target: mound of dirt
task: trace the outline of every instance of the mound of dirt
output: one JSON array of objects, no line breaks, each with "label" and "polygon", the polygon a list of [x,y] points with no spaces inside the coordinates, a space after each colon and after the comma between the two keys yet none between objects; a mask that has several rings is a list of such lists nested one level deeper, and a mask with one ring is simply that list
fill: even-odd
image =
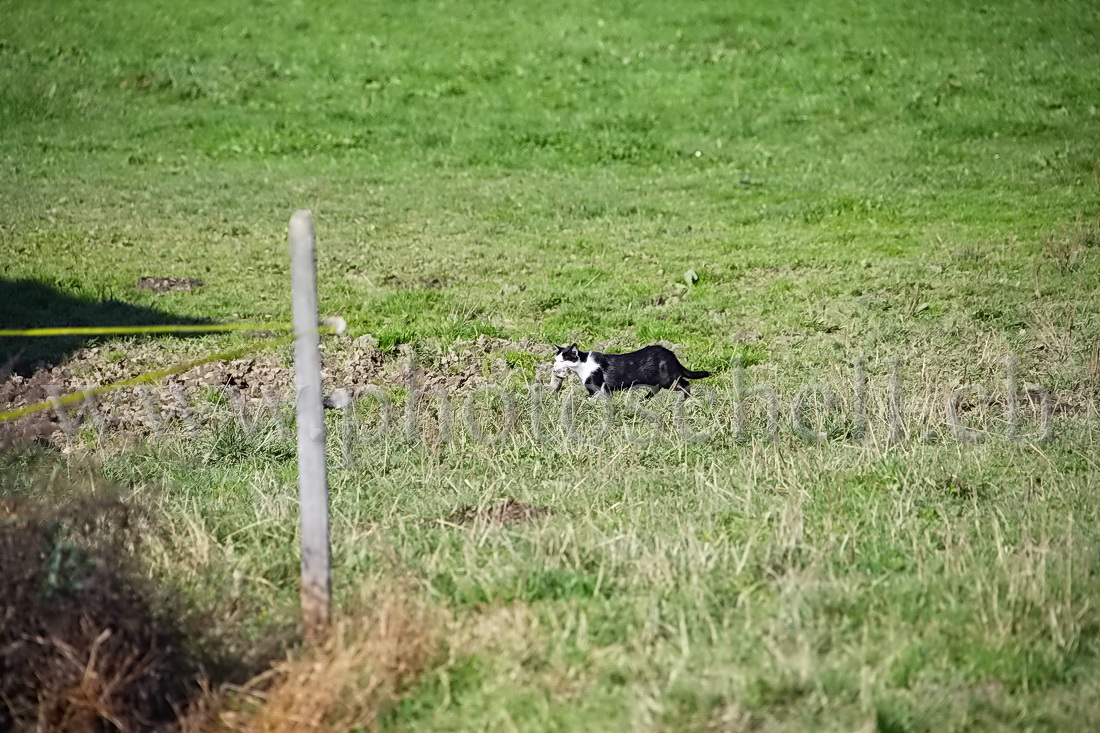
[{"label": "mound of dirt", "polygon": [[[192,414],[202,420],[202,411],[214,409],[211,391],[225,390],[223,396],[237,412],[252,414],[275,405],[291,405],[295,393],[293,370],[283,354],[263,352],[249,358],[206,364],[158,383],[101,394],[89,405],[70,406],[60,416],[54,408],[0,425],[0,448],[20,447],[37,442],[63,442],[65,435],[92,421],[100,428],[148,431]],[[453,396],[491,384],[503,384],[512,372],[504,356],[508,352],[527,352],[549,359],[549,348],[530,339],[515,341],[484,336],[473,340],[433,345],[417,353],[409,344],[383,351],[372,335],[352,339],[327,339],[323,342],[322,377],[327,394],[341,388],[353,396],[369,385],[386,389],[408,387],[410,377],[409,363],[417,364],[411,377],[417,389],[438,390]],[[51,389],[56,394],[66,394],[92,386],[120,381],[179,360],[179,355],[168,356],[155,341],[130,345],[124,353],[101,345],[77,350],[64,366],[40,370],[27,377],[0,378],[0,405],[15,408],[47,399]],[[536,373],[538,379],[545,382],[546,374]],[[544,373],[548,364],[539,364]]]},{"label": "mound of dirt", "polygon": [[501,524],[506,524],[534,520],[548,515],[551,511],[546,508],[525,504],[514,499],[507,499],[493,507],[483,510],[478,510],[472,507],[464,507],[446,518],[445,523],[461,525],[476,522],[483,522]]},{"label": "mound of dirt", "polygon": [[[42,369],[27,377],[9,374],[6,380],[0,379],[0,409],[15,409],[43,401],[51,397],[46,387],[68,383],[70,379],[66,371],[60,367],[54,367],[50,369]],[[48,443],[60,429],[59,417],[54,409],[34,413],[17,420],[0,423],[0,450],[26,446],[37,443]]]}]

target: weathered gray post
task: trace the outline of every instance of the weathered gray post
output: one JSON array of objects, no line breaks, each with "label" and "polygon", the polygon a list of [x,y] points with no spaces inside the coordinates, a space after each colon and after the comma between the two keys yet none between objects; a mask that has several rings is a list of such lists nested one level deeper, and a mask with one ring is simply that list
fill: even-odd
[{"label": "weathered gray post", "polygon": [[309,210],[298,210],[290,219],[290,235],[293,327],[295,334],[295,374],[297,390],[298,466],[299,479],[303,622],[307,638],[316,639],[328,625],[330,612],[330,570],[329,511],[318,321],[313,222]]}]

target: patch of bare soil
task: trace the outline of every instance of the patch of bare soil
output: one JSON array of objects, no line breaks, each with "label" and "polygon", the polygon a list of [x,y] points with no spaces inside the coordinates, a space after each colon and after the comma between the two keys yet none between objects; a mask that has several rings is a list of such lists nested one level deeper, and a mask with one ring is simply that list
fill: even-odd
[{"label": "patch of bare soil", "polygon": [[382,281],[389,286],[411,289],[419,287],[434,289],[442,289],[450,286],[453,282],[450,278],[439,276],[431,276],[411,278],[407,277],[403,277],[395,273],[391,273],[383,276]]},{"label": "patch of bare soil", "polygon": [[[0,425],[0,448],[63,440],[65,435],[94,420],[100,428],[142,431],[155,430],[168,423],[213,409],[216,402],[228,402],[234,410],[251,413],[277,405],[290,405],[295,393],[293,369],[283,354],[266,352],[244,359],[207,364],[150,385],[118,390],[97,396],[93,403],[68,408],[61,417],[52,409]],[[387,389],[412,385],[421,390],[439,390],[451,396],[490,384],[502,384],[512,373],[502,352],[519,350],[550,359],[550,347],[530,339],[516,341],[482,336],[477,339],[438,346],[419,354],[406,344],[384,352],[370,334],[353,339],[325,339],[322,343],[322,376],[327,394],[341,388],[354,395],[370,385]],[[52,388],[55,394],[66,394],[90,387],[119,381],[182,360],[178,355],[168,356],[154,341],[129,347],[122,356],[117,349],[98,346],[77,350],[64,366],[41,370],[26,378],[15,375],[0,380],[0,405],[10,409],[45,400]]]},{"label": "patch of bare soil", "polygon": [[737,343],[756,343],[762,341],[762,336],[758,331],[748,330],[744,330],[736,333],[733,338]]},{"label": "patch of bare soil", "polygon": [[[28,378],[15,374],[9,374],[7,380],[0,380],[0,409],[8,410],[15,409],[47,400],[51,396],[47,389],[50,385],[63,384],[69,381],[69,376],[63,367],[38,370]],[[59,418],[54,410],[44,410],[13,421],[0,423],[0,450],[31,445],[38,443],[48,443],[60,429]]]},{"label": "patch of bare soil", "polygon": [[169,277],[145,276],[138,279],[135,286],[138,291],[149,291],[159,295],[171,292],[191,292],[203,286],[204,282],[200,279],[185,277]]},{"label": "patch of bare soil", "polygon": [[546,508],[525,504],[514,499],[507,499],[497,505],[481,511],[471,507],[464,507],[446,518],[446,523],[459,525],[480,522],[500,524],[505,524],[535,520],[550,514],[550,510]]}]

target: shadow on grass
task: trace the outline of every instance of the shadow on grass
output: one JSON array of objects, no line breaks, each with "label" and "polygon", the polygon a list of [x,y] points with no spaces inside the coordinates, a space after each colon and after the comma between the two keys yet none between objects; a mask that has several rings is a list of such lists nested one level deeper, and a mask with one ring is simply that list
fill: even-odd
[{"label": "shadow on grass", "polygon": [[[183,317],[148,307],[135,305],[115,300],[94,300],[66,293],[47,283],[26,279],[0,279],[0,329],[24,329],[50,327],[128,326],[209,323],[208,319]],[[17,374],[27,375],[38,369],[56,366],[74,351],[98,337],[61,336],[57,337],[0,337],[0,368],[7,367]]]}]

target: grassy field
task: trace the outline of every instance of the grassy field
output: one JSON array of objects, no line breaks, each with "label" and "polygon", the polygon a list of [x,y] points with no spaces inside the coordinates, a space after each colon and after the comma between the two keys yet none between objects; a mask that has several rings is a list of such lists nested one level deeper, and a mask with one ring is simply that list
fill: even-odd
[{"label": "grassy field", "polygon": [[[318,719],[333,730],[377,723],[382,730],[1082,730],[1100,727],[1100,112],[1100,9],[1091,2],[781,3],[382,2],[29,2],[0,0],[0,326],[49,326],[63,300],[65,316],[286,321],[290,312],[285,226],[294,208],[311,208],[317,222],[321,310],[348,319],[352,338],[372,333],[389,360],[411,351],[428,372],[466,354],[478,337],[632,348],[667,339],[691,368],[718,372],[685,419],[708,439],[651,433],[654,419],[677,424],[671,396],[621,420],[599,441],[599,406],[548,396],[545,440],[524,420],[500,443],[481,442],[462,425],[463,391],[453,393],[454,440],[435,442],[433,410],[421,409],[414,441],[397,429],[377,441],[347,433],[348,415],[330,415],[335,593],[348,633],[321,651],[329,687],[312,678],[293,643],[281,679],[332,692]],[[152,513],[142,571],[174,591],[236,651],[282,635],[298,613],[296,471],[291,444],[273,428],[246,434],[224,409],[198,433],[93,436],[72,446],[4,456],[0,493],[67,501],[85,481],[118,486]],[[258,710],[229,694],[211,728],[269,724],[305,705],[284,687]],[[154,348],[164,362],[238,343],[239,337],[101,341],[124,367],[130,350]],[[503,383],[527,415],[526,384],[552,353],[504,348],[484,356],[513,366]],[[512,524],[439,522],[466,508],[489,509],[510,498],[547,512]],[[737,434],[736,406],[746,390],[767,383],[782,400],[778,437],[767,440],[764,398],[751,398],[748,435]],[[133,289],[141,275],[203,278],[196,293],[156,296]],[[962,420],[984,440],[966,441],[947,423],[952,390],[978,383],[993,397],[962,389]],[[1053,435],[1043,442],[1036,388],[1052,393]],[[563,401],[581,412],[576,439],[553,420]],[[1016,440],[1008,440],[1012,395],[1021,403]],[[816,444],[796,428],[802,421],[831,438]],[[25,297],[30,280],[55,296]],[[837,396],[829,407],[814,385],[827,385]],[[406,392],[392,391],[398,425]],[[373,425],[377,405],[352,413]]]}]

